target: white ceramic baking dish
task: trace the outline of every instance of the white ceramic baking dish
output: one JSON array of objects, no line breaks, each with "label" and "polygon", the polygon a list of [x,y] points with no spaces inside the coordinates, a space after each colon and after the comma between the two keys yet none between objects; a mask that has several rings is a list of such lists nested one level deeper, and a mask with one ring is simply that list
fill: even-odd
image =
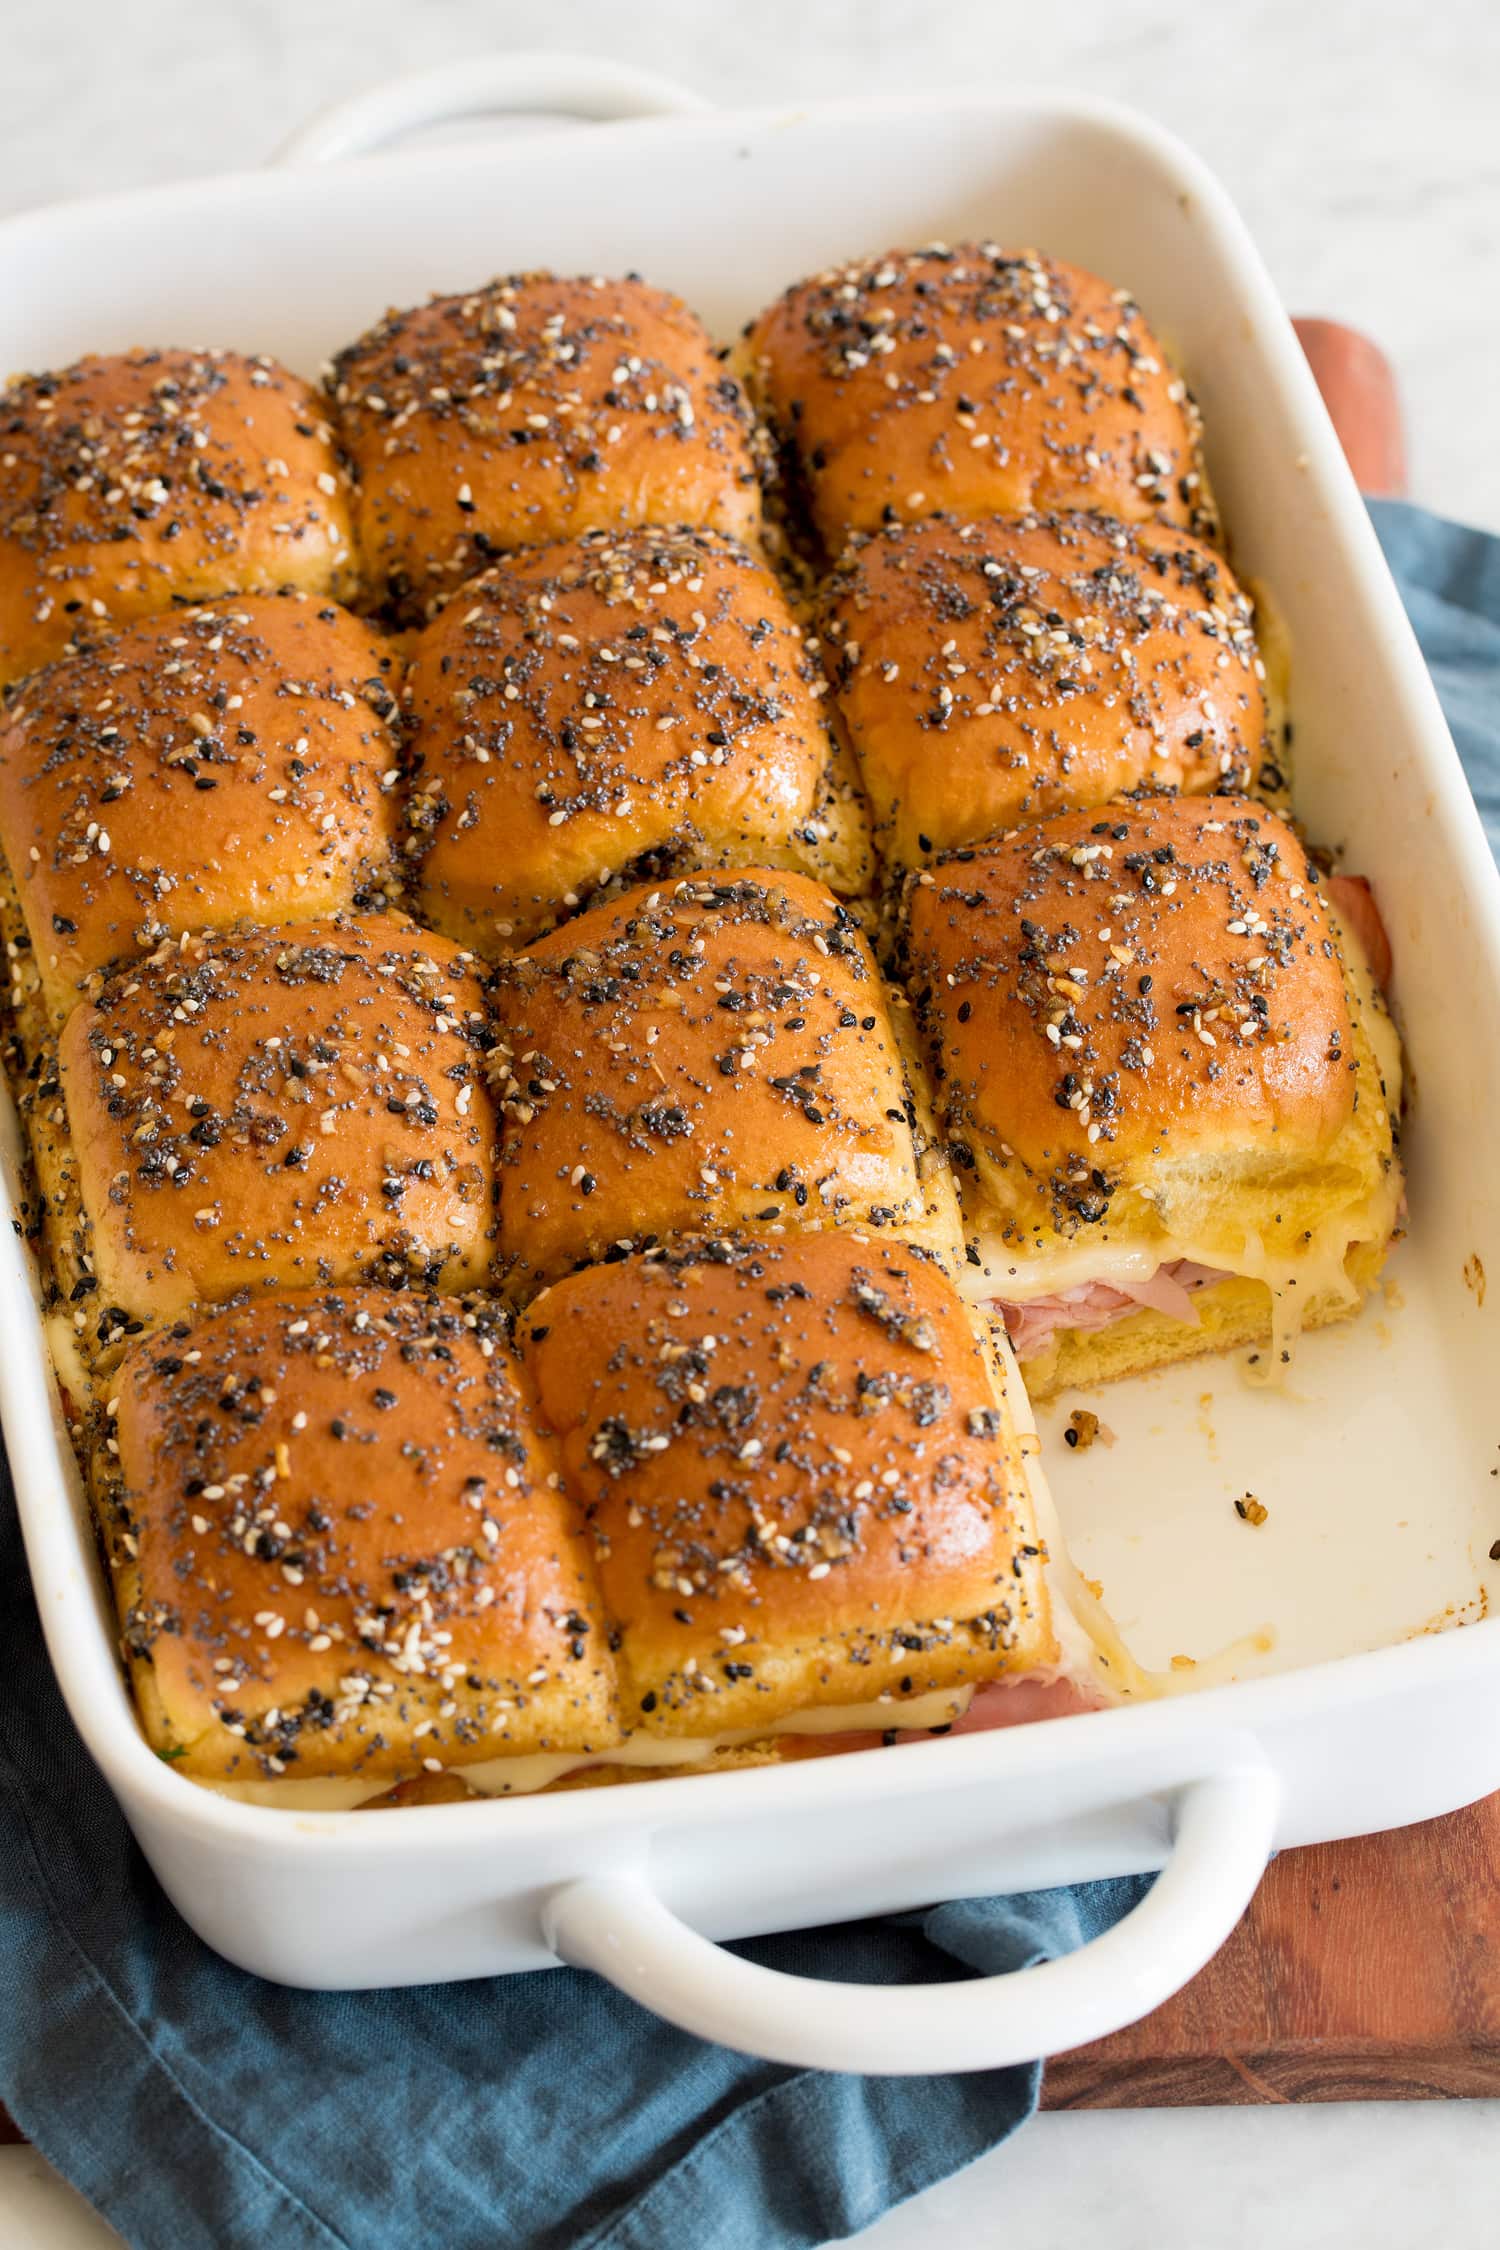
[{"label": "white ceramic baking dish", "polygon": [[[0,1399],[32,1568],[52,1657],[74,1718],[168,1892],[211,1946],[263,1976],[312,1987],[380,1986],[581,1962],[702,2034],[798,2064],[900,2072],[1001,2065],[1105,2033],[1161,2001],[1213,1952],[1241,1914],[1271,1848],[1416,1821],[1500,1786],[1500,1621],[1483,1621],[1500,1523],[1500,1384],[1483,1268],[1500,1277],[1494,1122],[1500,1118],[1500,887],[1440,712],[1356,491],[1267,275],[1224,194],[1192,155],[1139,118],[1063,95],[965,95],[722,113],[618,67],[533,56],[441,73],[358,99],[296,137],[279,169],[41,211],[0,227],[5,366],[52,366],[85,349],[199,340],[270,350],[307,372],[387,306],[531,263],[585,271],[637,268],[683,292],[724,335],[791,279],[851,252],[975,233],[1058,252],[1132,286],[1185,365],[1208,420],[1211,468],[1242,567],[1273,586],[1294,640],[1298,802],[1311,827],[1375,880],[1393,941],[1415,1092],[1409,1137],[1411,1232],[1387,1296],[1353,1325],[1308,1339],[1283,1394],[1252,1393],[1232,1367],[1207,1362],[1107,1394],[1115,1445],[1048,1452],[1072,1546],[1148,1662],[1242,1646],[1231,1685],[1091,1717],[716,1778],[369,1817],[251,1810],[196,1789],[147,1751],[122,1688],[103,1586],[33,1307],[34,1276],[9,1232],[0,1246]],[[738,1960],[710,1941],[982,1892],[1163,1867],[1146,1905],[1068,1961],[993,1979],[898,1991],[801,1984]],[[418,124],[507,107],[631,120],[328,165]],[[1256,1530],[1231,1505],[1249,1489],[1270,1509]],[[0,1117],[13,1185],[17,1130],[8,1102]]]}]

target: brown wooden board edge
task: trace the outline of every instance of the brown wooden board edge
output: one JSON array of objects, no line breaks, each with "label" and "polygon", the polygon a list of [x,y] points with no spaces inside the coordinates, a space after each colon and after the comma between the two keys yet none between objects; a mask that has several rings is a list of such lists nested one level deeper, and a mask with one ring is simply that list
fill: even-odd
[{"label": "brown wooden board edge", "polygon": [[1450,1815],[1391,1832],[1285,1852],[1270,1866],[1243,1921],[1206,1969],[1155,2012],[1112,2036],[1052,2059],[1046,2068],[1043,2103],[1051,2109],[1500,2096],[1500,1800],[1498,1794]]},{"label": "brown wooden board edge", "polygon": [[1041,2106],[1048,2111],[1332,2102],[1500,2098],[1500,2044],[1439,2049],[1397,2046],[1380,2039],[1344,2042],[1316,2039],[1280,2043],[1273,2049],[1112,2057],[1093,2049],[1059,2057],[1047,2064]]}]

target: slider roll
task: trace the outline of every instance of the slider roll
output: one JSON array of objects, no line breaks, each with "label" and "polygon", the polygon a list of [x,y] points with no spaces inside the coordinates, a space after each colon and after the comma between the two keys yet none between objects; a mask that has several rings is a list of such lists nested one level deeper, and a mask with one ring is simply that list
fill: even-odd
[{"label": "slider roll", "polygon": [[905,965],[938,1080],[938,1105],[959,1170],[968,1239],[965,1290],[1003,1312],[1032,1394],[1242,1343],[1270,1344],[1273,1367],[1288,1359],[1297,1330],[1352,1312],[1374,1280],[1397,1223],[1402,1192],[1393,1134],[1400,1101],[1399,1049],[1356,938],[1340,924],[1298,839],[1279,817],[1242,798],[1139,798],[1053,819],[945,857],[910,885]]},{"label": "slider roll", "polygon": [[875,812],[876,841],[889,866],[916,866],[937,852],[1067,808],[1100,804],[1139,783],[1199,793],[1250,788],[1271,750],[1263,668],[1250,605],[1217,550],[1180,529],[1078,515],[895,527],[854,543],[827,589],[825,641],[839,715]]},{"label": "slider roll", "polygon": [[1128,522],[1155,518],[1212,534],[1214,523],[1201,472],[1197,410],[1128,293],[1080,269],[1029,251],[1006,253],[991,242],[901,251],[836,267],[792,287],[747,330],[741,355],[750,392],[777,439],[792,496],[831,558],[849,533],[940,514],[973,520],[1036,511],[1096,510]]},{"label": "slider roll", "polygon": [[677,298],[637,280],[575,279],[535,271],[497,280],[480,289],[393,313],[338,355],[330,381],[343,439],[355,469],[362,554],[380,595],[410,620],[502,552],[574,537],[599,527],[698,524],[753,539],[760,524],[760,486],[749,408],[698,318]]},{"label": "slider roll", "polygon": [[709,530],[602,532],[518,557],[464,589],[414,642],[407,688],[414,772],[410,849],[422,916],[480,951],[505,950],[547,928],[612,879],[636,880],[721,864],[781,865],[811,874],[850,895],[868,886],[870,862],[862,802],[843,767],[822,711],[825,681],[772,576],[732,540]]},{"label": "slider roll", "polygon": [[856,916],[823,888],[799,876],[730,871],[634,892],[584,914],[497,968],[492,995],[498,1032],[491,1077],[502,1106],[499,1251],[511,1285],[521,1296],[571,1267],[680,1234],[743,1227],[780,1234],[849,1223],[921,1238],[953,1259],[958,1249],[956,1214],[945,1159],[934,1144],[905,999],[884,986]]},{"label": "slider roll", "polygon": [[359,621],[328,602],[292,595],[239,597],[144,621],[31,679],[0,716],[0,833],[47,1012],[60,1025],[91,973],[155,948],[164,939],[248,919],[271,925],[350,908],[386,905],[395,894],[396,664],[390,648]]},{"label": "slider roll", "polygon": [[113,356],[89,356],[56,373],[21,377],[0,398],[0,686],[140,616],[169,610],[175,603],[287,587],[346,598],[356,586],[346,479],[318,395],[271,359],[218,351],[140,350]]},{"label": "slider roll", "polygon": [[189,1777],[239,1786],[340,1780],[372,1795],[390,1781],[521,1753],[588,1753],[619,1740],[613,1674],[587,1545],[492,1309],[456,1300],[374,1291],[305,1293],[207,1310],[138,1338],[120,1365],[99,1435],[100,1489],[127,1662],[150,1746]]},{"label": "slider roll", "polygon": [[588,1518],[605,1606],[614,1624],[624,1717],[637,1731],[669,1737],[772,1727],[792,1714],[890,1699],[894,1725],[901,1699],[1052,1666],[1057,1660],[1028,1488],[999,1363],[979,1321],[928,1257],[899,1243],[835,1231],[771,1244],[730,1239],[588,1269],[544,1292],[524,1318],[519,1341],[546,1417],[560,1435],[564,1473]]},{"label": "slider roll", "polygon": [[203,1297],[365,1278],[470,1288],[487,1276],[493,1227],[494,1119],[483,1071],[490,1035],[482,988],[468,955],[399,919],[371,916],[166,942],[143,963],[106,981],[96,1001],[74,1010],[60,1041],[60,1092],[76,1155],[81,1214],[77,1230],[54,1224],[54,1250],[80,1237],[90,1246],[82,1272],[61,1271],[63,1287],[93,1279],[97,1346],[118,1343],[128,1321],[169,1318]]}]

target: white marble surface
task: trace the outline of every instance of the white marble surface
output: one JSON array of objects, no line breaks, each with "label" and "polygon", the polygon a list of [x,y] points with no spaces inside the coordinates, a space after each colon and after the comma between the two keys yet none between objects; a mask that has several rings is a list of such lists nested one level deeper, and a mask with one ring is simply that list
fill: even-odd
[{"label": "white marble surface", "polygon": [[[1136,103],[1194,144],[1223,177],[1250,222],[1289,304],[1365,326],[1392,355],[1407,405],[1415,498],[1500,530],[1500,451],[1492,426],[1500,321],[1500,17],[1493,0],[1250,1],[1184,7],[1179,0],[1027,0],[711,0],[423,0],[138,0],[74,0],[70,8],[7,8],[0,70],[8,99],[0,156],[0,214],[58,198],[261,162],[295,123],[330,98],[393,72],[506,47],[547,46],[623,56],[726,100],[1021,80],[1066,83]],[[1500,2103],[1059,2115],[869,2231],[860,2250],[924,2250],[936,2240],[1054,2250],[1097,2236],[1119,2250],[1480,2250],[1494,2242]],[[90,2250],[112,2238],[29,2150],[0,2150],[0,2243],[4,2250]]]},{"label": "white marble surface", "polygon": [[[1497,2234],[1492,2178],[1500,2134],[1500,2102],[1047,2114],[989,2157],[903,2206],[856,2238],[858,2250],[933,2250],[939,2243],[977,2250],[1070,2250],[1096,2242],[1114,2250],[1491,2250]],[[119,2240],[31,2149],[0,2149],[0,2241],[7,2250],[108,2250]],[[452,2250],[423,2235],[408,2250]],[[661,2244],[659,2250],[695,2250],[687,2241]],[[170,2243],[150,2243],[141,2250],[176,2250]]]},{"label": "white marble surface", "polygon": [[1392,352],[1408,405],[1417,498],[1500,528],[1500,453],[1488,424],[1500,323],[1500,12],[1491,0],[1250,0],[1189,6],[1170,0],[780,0],[423,0],[138,0],[75,0],[70,8],[8,7],[1,70],[8,98],[0,165],[0,209],[263,161],[294,123],[334,96],[398,71],[501,48],[539,45],[622,56],[726,101],[993,82],[1063,83],[1136,103],[1198,147],[1238,200],[1290,305],[1364,325]]}]

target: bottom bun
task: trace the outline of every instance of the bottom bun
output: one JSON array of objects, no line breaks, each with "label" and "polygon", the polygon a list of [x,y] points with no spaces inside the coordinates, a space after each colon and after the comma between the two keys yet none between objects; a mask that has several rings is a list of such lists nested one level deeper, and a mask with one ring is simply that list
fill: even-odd
[{"label": "bottom bun", "polygon": [[[1092,1332],[1062,1329],[1041,1353],[1020,1362],[1023,1381],[1032,1400],[1044,1403],[1066,1389],[1092,1387],[1191,1359],[1269,1345],[1272,1337],[1272,1293],[1266,1282],[1235,1276],[1194,1291],[1195,1324],[1146,1308]],[[1355,1315],[1374,1285],[1390,1246],[1361,1242],[1352,1246],[1344,1267],[1350,1288],[1326,1288],[1300,1309],[1299,1329],[1315,1329]],[[1265,1366],[1265,1380],[1274,1380],[1277,1370]]]},{"label": "bottom bun", "polygon": [[[674,1766],[644,1766],[589,1764],[546,1784],[536,1795],[735,1771],[876,1746],[884,1739],[876,1732],[814,1736],[792,1735],[720,1747],[708,1761]],[[458,1802],[496,1802],[495,1793],[471,1789],[463,1782],[461,1768],[435,1775],[422,1774],[402,1782],[358,1809],[365,1811],[397,1810],[414,1806]]]}]

